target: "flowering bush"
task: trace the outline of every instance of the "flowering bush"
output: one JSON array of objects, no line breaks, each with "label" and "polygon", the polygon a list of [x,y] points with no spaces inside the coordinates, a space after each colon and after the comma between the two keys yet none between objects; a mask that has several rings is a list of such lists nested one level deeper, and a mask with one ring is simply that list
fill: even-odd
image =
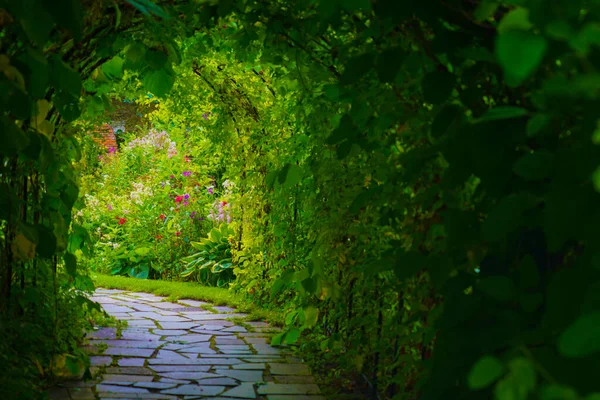
[{"label": "flowering bush", "polygon": [[120,151],[109,151],[100,158],[101,165],[96,173],[82,178],[85,207],[76,213],[76,217],[93,235],[96,241],[94,257],[89,260],[91,267],[101,272],[145,278],[158,278],[169,279],[181,276],[182,264],[178,261],[192,251],[191,243],[205,236],[212,229],[231,222],[228,199],[232,185],[229,181],[224,182],[222,190],[217,190],[215,183],[203,166],[195,163],[178,148],[167,132],[150,131],[146,136],[129,139]]}]

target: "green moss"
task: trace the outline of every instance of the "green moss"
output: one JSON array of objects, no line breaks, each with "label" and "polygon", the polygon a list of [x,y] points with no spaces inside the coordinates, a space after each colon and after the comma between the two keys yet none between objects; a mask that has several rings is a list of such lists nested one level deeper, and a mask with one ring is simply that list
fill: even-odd
[{"label": "green moss", "polygon": [[[237,308],[238,311],[249,314],[248,321],[265,320],[272,324],[281,326],[285,317],[280,312],[258,308],[254,304],[250,303],[241,295],[227,289],[213,287],[209,287],[189,282],[177,282],[141,279],[119,276],[112,276],[101,274],[92,274],[92,278],[96,286],[109,289],[118,289],[139,292],[152,293],[159,296],[167,297],[171,301],[176,301],[180,299],[188,299],[201,301],[205,301],[218,306],[224,305]],[[212,306],[207,306],[206,309],[212,309]]]}]

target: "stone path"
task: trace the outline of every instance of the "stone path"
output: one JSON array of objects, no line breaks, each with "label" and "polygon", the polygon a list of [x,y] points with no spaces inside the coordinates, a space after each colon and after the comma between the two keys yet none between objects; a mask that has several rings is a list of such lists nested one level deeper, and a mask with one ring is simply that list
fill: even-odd
[{"label": "stone path", "polygon": [[283,348],[271,347],[269,337],[278,330],[263,322],[248,322],[237,324],[227,319],[245,316],[228,307],[214,307],[217,313],[201,308],[208,303],[191,300],[181,300],[177,303],[165,302],[163,298],[151,294],[102,289],[98,289],[92,300],[99,302],[108,314],[129,322],[119,335],[116,328],[102,328],[88,334],[89,342],[85,349],[91,356],[93,381],[71,381],[49,390],[50,398],[54,400],[129,399],[217,399],[222,400],[249,399],[286,400],[324,400],[307,366]]}]

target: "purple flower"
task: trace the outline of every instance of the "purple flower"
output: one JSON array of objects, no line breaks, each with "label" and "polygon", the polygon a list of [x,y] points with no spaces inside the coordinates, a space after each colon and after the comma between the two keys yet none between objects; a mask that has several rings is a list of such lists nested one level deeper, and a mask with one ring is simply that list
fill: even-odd
[{"label": "purple flower", "polygon": [[209,194],[212,194],[210,195],[214,194],[214,189],[211,187],[210,186],[207,190]]},{"label": "purple flower", "polygon": [[183,204],[185,206],[187,206],[189,203],[186,201],[184,201]]},{"label": "purple flower", "polygon": [[203,113],[202,116],[205,120],[208,120],[208,115],[205,113]]},{"label": "purple flower", "polygon": [[202,221],[205,219],[202,217],[197,218],[201,221]]},{"label": "purple flower", "polygon": [[191,174],[191,171],[185,171],[181,174],[186,177],[191,176],[192,172]]},{"label": "purple flower", "polygon": [[185,199],[183,200],[189,200],[190,196],[189,194],[184,194],[183,198]]},{"label": "purple flower", "polygon": [[114,147],[110,147],[109,149],[109,153],[115,153],[116,149]]},{"label": "purple flower", "polygon": [[195,217],[196,213],[196,211],[194,211],[190,213],[190,218],[194,219],[193,218]]},{"label": "purple flower", "polygon": [[113,208],[109,203],[108,207],[107,205],[108,211],[112,211],[113,209]]}]

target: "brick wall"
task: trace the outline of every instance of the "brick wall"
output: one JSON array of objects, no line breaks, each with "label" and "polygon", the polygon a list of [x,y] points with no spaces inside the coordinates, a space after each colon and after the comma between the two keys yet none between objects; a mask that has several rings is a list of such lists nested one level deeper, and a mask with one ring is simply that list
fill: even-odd
[{"label": "brick wall", "polygon": [[103,145],[107,150],[113,147],[117,150],[117,145],[116,138],[114,134],[113,129],[109,124],[103,124],[103,125],[94,129],[94,139],[99,143]]}]

